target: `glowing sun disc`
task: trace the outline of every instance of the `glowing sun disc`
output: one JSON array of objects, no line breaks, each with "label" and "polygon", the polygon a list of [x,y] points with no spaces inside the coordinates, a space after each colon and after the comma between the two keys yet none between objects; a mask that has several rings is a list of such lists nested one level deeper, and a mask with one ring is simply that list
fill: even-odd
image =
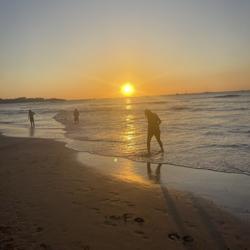
[{"label": "glowing sun disc", "polygon": [[131,83],[127,83],[123,85],[122,85],[121,89],[121,93],[125,96],[131,96],[133,95],[135,90],[133,85]]}]

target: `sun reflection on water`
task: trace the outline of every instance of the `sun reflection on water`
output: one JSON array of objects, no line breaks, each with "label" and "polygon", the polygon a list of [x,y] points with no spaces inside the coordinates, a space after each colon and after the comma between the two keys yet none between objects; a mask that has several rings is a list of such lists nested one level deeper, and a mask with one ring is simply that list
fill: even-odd
[{"label": "sun reflection on water", "polygon": [[125,148],[123,148],[127,151],[131,151],[130,152],[134,150],[134,151],[136,150],[135,145],[135,132],[134,119],[134,115],[130,114],[127,114],[125,118],[125,126],[122,137],[123,137],[122,139],[125,143]]}]

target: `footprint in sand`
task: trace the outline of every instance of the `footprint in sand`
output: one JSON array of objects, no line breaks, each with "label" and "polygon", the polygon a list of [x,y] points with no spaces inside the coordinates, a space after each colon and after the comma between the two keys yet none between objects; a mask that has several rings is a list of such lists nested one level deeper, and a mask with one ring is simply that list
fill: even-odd
[{"label": "footprint in sand", "polygon": [[143,239],[147,240],[150,238],[146,235],[144,234],[146,233],[140,230],[135,230],[134,233],[137,234],[137,235],[142,237]]},{"label": "footprint in sand", "polygon": [[135,222],[139,224],[140,225],[142,225],[145,221],[144,219],[140,217],[135,217],[134,219],[134,215],[129,213],[125,213],[121,215],[115,215],[105,216],[105,222],[103,223],[107,224],[111,224],[112,225],[114,221],[119,222],[128,223],[128,222],[132,223]]},{"label": "footprint in sand", "polygon": [[110,202],[119,202],[121,200],[119,199],[109,199]]},{"label": "footprint in sand", "polygon": [[172,233],[168,234],[168,237],[172,240],[180,240],[180,238],[179,234],[175,233]]},{"label": "footprint in sand", "polygon": [[135,206],[132,202],[126,201],[123,202],[128,206],[133,207]]},{"label": "footprint in sand", "polygon": [[41,249],[46,250],[52,250],[52,248],[48,245],[44,243],[41,243],[40,246]]},{"label": "footprint in sand", "polygon": [[190,243],[194,241],[193,237],[189,235],[186,235],[182,237],[177,233],[171,233],[169,234],[168,235],[168,236],[171,240],[178,241],[182,240],[183,244],[185,244]]},{"label": "footprint in sand", "polygon": [[9,226],[0,226],[0,232],[4,234],[9,234],[11,230],[11,227]]},{"label": "footprint in sand", "polygon": [[113,226],[117,226],[117,224],[111,221],[106,220],[105,222],[104,220],[104,224]]},{"label": "footprint in sand", "polygon": [[36,232],[40,232],[44,230],[43,229],[42,227],[37,227],[36,230]]},{"label": "footprint in sand", "polygon": [[100,209],[95,207],[91,207],[91,209],[96,211],[99,212],[100,210]]},{"label": "footprint in sand", "polygon": [[137,230],[133,232],[135,232],[135,233],[140,235],[144,235],[144,232],[139,230]]},{"label": "footprint in sand", "polygon": [[119,193],[112,191],[108,193],[115,195],[119,195]]},{"label": "footprint in sand", "polygon": [[137,217],[133,220],[136,222],[140,224],[144,223],[145,222],[143,218],[139,217]]},{"label": "footprint in sand", "polygon": [[182,238],[184,243],[189,243],[194,241],[193,237],[189,235],[184,235],[186,236],[182,236],[184,237]]},{"label": "footprint in sand", "polygon": [[79,201],[72,201],[72,204],[76,205],[81,206],[83,203]]}]

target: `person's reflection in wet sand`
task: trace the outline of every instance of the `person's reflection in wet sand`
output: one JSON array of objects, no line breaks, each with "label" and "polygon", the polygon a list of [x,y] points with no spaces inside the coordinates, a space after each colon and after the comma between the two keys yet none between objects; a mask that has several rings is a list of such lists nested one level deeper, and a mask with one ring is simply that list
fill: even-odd
[{"label": "person's reflection in wet sand", "polygon": [[34,136],[35,132],[35,127],[33,126],[32,125],[29,129],[29,136],[32,137]]},{"label": "person's reflection in wet sand", "polygon": [[149,162],[147,162],[147,172],[149,180],[155,183],[159,184],[160,182],[161,172],[161,168],[162,164],[160,162],[158,165],[156,169],[154,175],[152,172],[151,167],[151,163]]}]

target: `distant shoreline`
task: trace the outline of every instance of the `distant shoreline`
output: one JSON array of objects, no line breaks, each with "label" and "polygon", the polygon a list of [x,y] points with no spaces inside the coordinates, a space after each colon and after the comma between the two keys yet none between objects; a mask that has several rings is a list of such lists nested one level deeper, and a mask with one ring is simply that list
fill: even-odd
[{"label": "distant shoreline", "polygon": [[47,98],[32,98],[20,97],[18,98],[2,99],[0,99],[0,104],[17,103],[37,102],[61,102],[66,101],[65,99],[51,98],[45,99]]},{"label": "distant shoreline", "polygon": [[[80,101],[95,100],[100,99],[98,100],[107,99],[116,99],[125,98],[123,97],[114,97],[100,98],[72,99],[52,98],[44,98],[40,97],[32,98],[23,97],[19,97],[17,98],[9,98],[3,99],[5,98],[0,98],[0,104],[19,103],[23,103],[32,102],[30,103],[39,102],[57,102],[76,101]],[[212,92],[214,91],[202,92],[192,92],[182,93],[164,94],[160,95],[140,96],[133,96],[128,98],[131,98],[145,97],[162,96],[170,96],[189,95],[215,94],[230,93],[239,93],[250,92],[250,90],[235,90],[237,91],[232,90],[228,91],[218,91]]]}]

